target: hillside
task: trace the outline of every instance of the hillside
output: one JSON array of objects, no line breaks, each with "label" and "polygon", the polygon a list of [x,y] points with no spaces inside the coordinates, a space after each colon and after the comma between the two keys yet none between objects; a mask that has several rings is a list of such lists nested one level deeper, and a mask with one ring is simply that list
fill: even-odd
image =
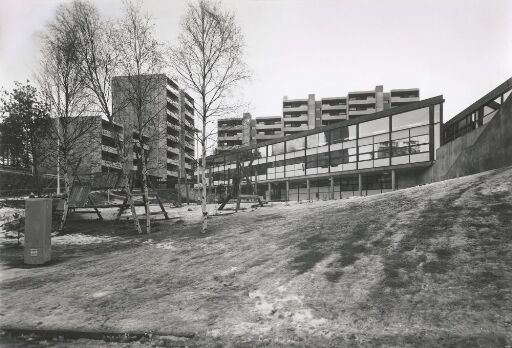
[{"label": "hillside", "polygon": [[283,346],[445,346],[466,347],[471,346],[500,347],[512,344],[512,167],[370,197],[310,203],[275,203],[265,207],[211,218],[210,233],[201,236],[199,225],[200,211],[172,210],[183,220],[159,223],[156,232],[148,236],[135,236],[127,225],[76,222],[73,228],[83,234],[58,237],[54,240],[55,261],[45,267],[27,268],[20,264],[21,248],[2,238],[1,250],[1,326],[10,327],[112,331],[152,331],[174,335],[196,333],[188,344]]}]

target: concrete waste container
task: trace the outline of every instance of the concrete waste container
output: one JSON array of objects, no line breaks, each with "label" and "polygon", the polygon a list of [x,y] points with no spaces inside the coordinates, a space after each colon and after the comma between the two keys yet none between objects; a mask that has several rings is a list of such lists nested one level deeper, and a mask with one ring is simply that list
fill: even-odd
[{"label": "concrete waste container", "polygon": [[51,239],[52,217],[52,199],[40,198],[30,198],[25,201],[25,234],[24,257],[25,264],[30,264],[34,265],[43,264],[51,260]]}]

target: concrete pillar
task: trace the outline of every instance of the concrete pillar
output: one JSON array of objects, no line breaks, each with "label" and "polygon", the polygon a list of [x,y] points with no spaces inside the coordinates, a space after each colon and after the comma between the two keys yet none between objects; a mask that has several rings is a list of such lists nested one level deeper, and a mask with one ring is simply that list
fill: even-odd
[{"label": "concrete pillar", "polygon": [[362,174],[358,174],[358,183],[359,195],[362,196],[363,187],[362,180]]},{"label": "concrete pillar", "polygon": [[332,201],[334,198],[334,178],[332,176],[329,178],[330,182],[330,187],[329,196]]},{"label": "concrete pillar", "polygon": [[286,184],[286,201],[289,201],[289,182],[287,179]]},{"label": "concrete pillar", "polygon": [[266,199],[269,203],[271,199],[271,183],[268,183],[267,197]]},{"label": "concrete pillar", "polygon": [[43,264],[51,260],[51,243],[52,221],[52,199],[39,198],[35,199],[27,199],[25,202],[25,213],[26,217],[25,224],[25,235],[24,260],[25,264]]},{"label": "concrete pillar", "polygon": [[391,172],[392,189],[392,190],[396,190],[396,171],[393,169]]},{"label": "concrete pillar", "polygon": [[310,180],[308,179],[306,180],[307,188],[307,199],[310,200],[311,200],[311,195],[310,184]]}]

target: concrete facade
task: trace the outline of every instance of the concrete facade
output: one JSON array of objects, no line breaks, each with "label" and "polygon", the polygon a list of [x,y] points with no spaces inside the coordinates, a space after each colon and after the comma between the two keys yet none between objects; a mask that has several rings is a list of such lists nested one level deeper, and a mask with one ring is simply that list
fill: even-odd
[{"label": "concrete facade", "polygon": [[[194,115],[194,100],[173,81],[163,74],[143,76],[136,87],[136,78],[122,76],[113,78],[112,89],[112,99],[115,121],[123,126],[125,143],[132,142],[133,146],[127,146],[134,163],[128,163],[129,170],[138,170],[140,165],[138,157],[134,149],[140,151],[140,144],[138,140],[141,124],[144,124],[142,137],[147,160],[147,166],[150,176],[173,187],[182,178],[192,179],[195,154],[194,140],[195,136]],[[131,102],[135,98],[136,88],[144,92],[142,110],[143,120],[137,120],[135,109],[136,105]]]},{"label": "concrete facade", "polygon": [[488,122],[481,125],[477,128],[441,146],[437,151],[437,158],[436,162],[424,175],[423,181],[427,182],[434,181],[439,181],[448,179],[477,173],[506,166],[512,165],[512,98],[509,96],[503,103]]}]

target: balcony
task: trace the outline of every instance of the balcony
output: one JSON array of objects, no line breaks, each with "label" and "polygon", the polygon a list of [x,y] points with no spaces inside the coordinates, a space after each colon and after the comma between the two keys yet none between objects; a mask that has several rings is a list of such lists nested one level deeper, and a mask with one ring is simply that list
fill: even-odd
[{"label": "balcony", "polygon": [[166,85],[166,89],[170,91],[172,93],[176,95],[179,95],[179,91],[178,90],[174,85],[167,83]]},{"label": "balcony", "polygon": [[177,171],[173,171],[167,170],[167,176],[169,176],[178,177],[178,173]]},{"label": "balcony", "polygon": [[231,123],[233,124],[227,123],[218,123],[218,130],[242,130],[243,128],[242,124],[240,123]]},{"label": "balcony", "polygon": [[182,124],[186,130],[187,129],[194,130],[194,126],[189,122],[185,120],[182,120]]},{"label": "balcony", "polygon": [[348,107],[347,106],[345,103],[344,105],[340,104],[336,105],[322,104],[321,108],[323,109],[321,110],[344,110]]},{"label": "balcony", "polygon": [[187,141],[184,144],[186,148],[193,150],[195,150],[194,144]]},{"label": "balcony", "polygon": [[359,110],[351,110],[349,111],[349,115],[350,117],[353,116],[363,115],[375,113],[376,111],[376,109],[374,108],[367,108],[369,109]]},{"label": "balcony", "polygon": [[338,115],[322,114],[321,119],[323,121],[332,121],[330,120],[337,121],[345,120],[347,119],[347,115]]},{"label": "balcony", "polygon": [[[105,136],[112,139],[115,139],[115,133],[106,129],[102,129],[102,136]],[[121,133],[117,133],[117,136],[120,140],[121,138]]]},{"label": "balcony", "polygon": [[176,124],[172,123],[168,121],[167,122],[167,126],[173,129],[178,131],[180,130],[180,126]]},{"label": "balcony", "polygon": [[286,127],[286,123],[293,122],[307,122],[308,120],[308,115],[302,115],[297,117],[293,117],[288,115],[286,115],[283,117],[283,121]]},{"label": "balcony", "polygon": [[395,96],[391,97],[391,103],[406,103],[415,102],[419,101],[419,97],[416,96],[412,97],[404,97]]},{"label": "balcony", "polygon": [[101,147],[101,151],[102,151],[114,154],[118,154],[118,150],[115,148],[107,145],[103,145],[102,143]]},{"label": "balcony", "polygon": [[299,126],[295,126],[285,125],[286,126],[282,129],[286,132],[295,132],[304,131],[309,129],[307,124],[303,124]]},{"label": "balcony", "polygon": [[283,105],[283,112],[292,112],[307,111],[308,109],[308,105],[306,104],[298,106],[289,106]]},{"label": "balcony", "polygon": [[177,143],[181,142],[180,141],[178,137],[173,135],[167,134],[167,139],[169,139]]},{"label": "balcony", "polygon": [[168,146],[167,149],[167,151],[171,152],[177,155],[179,155],[180,151],[178,147],[172,147]]},{"label": "balcony", "polygon": [[177,111],[173,110],[171,110],[167,109],[167,115],[172,117],[173,118],[178,121],[180,120],[179,113]]},{"label": "balcony", "polygon": [[181,162],[177,159],[173,159],[167,158],[167,162],[168,164],[172,164],[178,166],[179,166],[179,162]]},{"label": "balcony", "polygon": [[242,134],[230,135],[223,135],[219,134],[218,136],[218,140],[219,142],[224,141],[231,141],[242,140]]},{"label": "balcony", "polygon": [[106,160],[101,160],[101,165],[107,167],[111,168],[120,169],[122,168],[121,164],[118,162],[114,162]]},{"label": "balcony", "polygon": [[374,97],[368,97],[370,98],[362,99],[355,99],[349,100],[349,104],[352,105],[356,105],[371,104],[375,104],[376,100]]},{"label": "balcony", "polygon": [[264,129],[280,129],[282,128],[282,124],[280,121],[279,123],[269,124],[256,124],[256,128],[257,130]]}]

